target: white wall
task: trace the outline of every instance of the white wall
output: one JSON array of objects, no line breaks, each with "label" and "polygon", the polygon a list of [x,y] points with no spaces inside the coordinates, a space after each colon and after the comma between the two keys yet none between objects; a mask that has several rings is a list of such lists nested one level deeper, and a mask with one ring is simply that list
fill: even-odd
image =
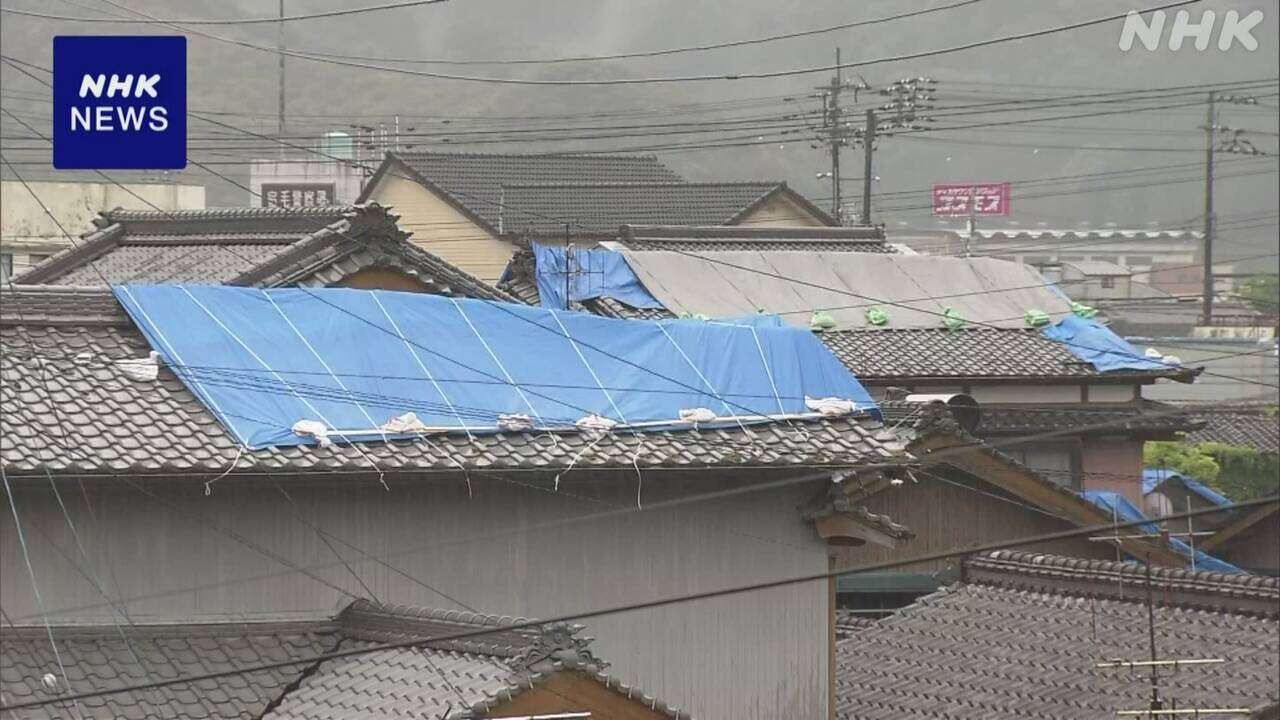
[{"label": "white wall", "polygon": [[[264,555],[268,551],[303,567],[352,594],[365,595],[359,584],[300,518],[393,564],[401,575],[335,542],[356,573],[382,601],[448,608],[462,604],[483,612],[545,617],[827,570],[826,548],[795,510],[822,482],[541,529],[537,525],[635,504],[636,476],[628,471],[601,485],[566,476],[559,493],[522,487],[529,476],[513,476],[510,482],[474,478],[474,500],[460,480],[389,475],[389,493],[372,478],[346,476],[323,487],[290,489],[299,508],[296,512],[265,477],[248,486],[216,485],[208,498],[199,483],[156,486],[170,509],[111,479],[87,486],[92,515],[74,484],[62,490],[93,567],[114,600],[121,589],[135,620],[333,613],[351,598]],[[826,581],[587,620],[597,654],[613,663],[613,673],[701,717],[715,720],[825,717],[827,588]],[[110,618],[102,597],[76,566],[84,564],[47,483],[14,494],[42,594],[53,621]],[[3,578],[0,603],[17,624],[41,622],[9,512],[0,523]],[[693,490],[691,473],[678,473],[675,479],[647,475],[644,491],[647,502]],[[205,524],[210,523],[264,549],[261,553]],[[741,484],[729,479],[699,487],[697,493]],[[590,493],[606,504],[574,498]]]},{"label": "white wall", "polygon": [[168,183],[122,183],[123,187],[113,183],[29,181],[30,190],[18,181],[0,180],[0,249],[13,255],[14,273],[18,273],[30,266],[30,254],[53,254],[72,246],[63,231],[78,241],[79,236],[95,230],[91,222],[100,212],[118,207],[141,210],[172,210],[201,209],[205,207],[205,190],[203,186]]}]

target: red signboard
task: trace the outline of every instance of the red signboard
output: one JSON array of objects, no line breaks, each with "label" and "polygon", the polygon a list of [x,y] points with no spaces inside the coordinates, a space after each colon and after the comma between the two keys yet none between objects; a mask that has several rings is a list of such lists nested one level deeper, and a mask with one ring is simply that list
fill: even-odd
[{"label": "red signboard", "polygon": [[932,208],[934,216],[948,217],[989,216],[1009,216],[1010,198],[1010,183],[993,183],[935,184],[932,190]]}]

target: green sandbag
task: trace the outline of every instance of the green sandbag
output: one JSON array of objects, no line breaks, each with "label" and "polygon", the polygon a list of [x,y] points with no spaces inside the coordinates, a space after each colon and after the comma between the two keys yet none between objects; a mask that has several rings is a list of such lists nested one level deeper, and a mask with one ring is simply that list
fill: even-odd
[{"label": "green sandbag", "polygon": [[1071,306],[1073,314],[1081,318],[1090,319],[1094,318],[1098,313],[1097,309],[1079,302],[1072,302]]},{"label": "green sandbag", "polygon": [[943,309],[943,323],[949,330],[953,331],[961,329],[966,324],[966,320],[953,308],[948,306]]},{"label": "green sandbag", "polygon": [[866,309],[865,316],[868,323],[873,326],[882,326],[888,324],[889,320],[888,314],[884,311],[876,307],[871,307]]},{"label": "green sandbag", "polygon": [[1039,328],[1048,325],[1051,321],[1049,315],[1041,310],[1032,309],[1025,312],[1024,319],[1027,325],[1034,328]]},{"label": "green sandbag", "polygon": [[810,323],[810,329],[816,332],[833,329],[837,326],[833,317],[827,312],[820,310],[816,310],[811,314]]}]

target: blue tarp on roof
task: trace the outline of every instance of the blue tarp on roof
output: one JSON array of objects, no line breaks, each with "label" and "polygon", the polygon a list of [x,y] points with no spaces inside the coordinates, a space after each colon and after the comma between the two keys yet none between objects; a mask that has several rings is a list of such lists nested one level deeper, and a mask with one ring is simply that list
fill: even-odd
[{"label": "blue tarp on roof", "polygon": [[1171,469],[1163,468],[1146,468],[1143,472],[1143,491],[1144,495],[1153,491],[1166,480],[1175,479],[1181,482],[1187,490],[1208,502],[1215,505],[1224,506],[1232,504],[1230,500],[1206,485],[1186,475]]},{"label": "blue tarp on roof", "polygon": [[569,248],[533,243],[536,268],[535,278],[542,307],[567,309],[567,301],[579,301],[601,297],[609,297],[635,308],[657,309],[663,307],[641,283],[621,253],[603,248]]},{"label": "blue tarp on roof", "polygon": [[[1126,498],[1118,493],[1108,491],[1088,490],[1078,494],[1104,512],[1109,517],[1113,517],[1119,522],[1135,522],[1147,519],[1145,515]],[[1179,552],[1189,557],[1194,555],[1196,569],[1208,571],[1230,573],[1246,573],[1242,569],[1198,550],[1193,550],[1191,546],[1177,538],[1168,538],[1168,542]],[[1134,527],[1146,533],[1154,535],[1159,534],[1160,530],[1156,523],[1148,522]]]},{"label": "blue tarp on roof", "polygon": [[1134,346],[1097,321],[1069,315],[1058,322],[1043,328],[1042,333],[1047,338],[1063,343],[1067,350],[1080,359],[1090,363],[1098,370],[1103,372],[1120,369],[1139,370],[1170,370],[1170,365],[1160,360],[1148,358]]},{"label": "blue tarp on roof", "polygon": [[811,332],[787,327],[757,327],[716,322],[619,320],[512,304],[403,292],[345,289],[263,289],[192,285],[122,285],[113,291],[159,355],[241,443],[253,448],[315,442],[291,429],[299,421],[320,422],[336,441],[355,436],[339,430],[371,430],[411,411],[425,427],[476,432],[498,432],[500,415],[525,415],[539,428],[570,427],[592,413],[632,427],[676,426],[681,409],[707,408],[720,418],[807,413],[806,397],[849,399],[858,411],[880,413],[864,388]]}]

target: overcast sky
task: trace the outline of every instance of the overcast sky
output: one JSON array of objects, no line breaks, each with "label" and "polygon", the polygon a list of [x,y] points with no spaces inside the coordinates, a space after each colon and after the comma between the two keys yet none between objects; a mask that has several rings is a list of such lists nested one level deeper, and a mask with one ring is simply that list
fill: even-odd
[{"label": "overcast sky", "polygon": [[[1150,226],[1200,227],[1203,208],[1204,106],[1195,106],[883,139],[876,154],[878,221],[896,227],[941,227],[924,206],[933,182],[1013,180],[1015,197],[1011,222],[1023,227]],[[292,49],[359,55],[463,60],[537,58],[641,51],[742,39],[820,27],[949,4],[956,0],[883,0],[780,3],[757,0],[537,0],[450,0],[442,4],[289,24],[285,40]],[[466,129],[468,122],[442,123],[441,116],[581,115],[725,100],[769,98],[715,115],[680,116],[681,121],[775,116],[816,109],[812,87],[828,80],[826,73],[762,80],[557,88],[509,86],[415,77],[292,59],[288,62],[290,129],[301,135],[348,127],[353,115],[400,114],[405,127]],[[908,75],[938,78],[938,114],[963,105],[1035,97],[1276,78],[1280,3],[1207,0],[1189,7],[1193,20],[1204,10],[1265,13],[1254,33],[1259,49],[1156,51],[1118,49],[1121,22],[918,60],[880,64],[855,70],[875,87]],[[1094,0],[983,0],[963,7],[872,26],[759,45],[661,57],[545,66],[403,66],[469,75],[570,79],[744,73],[829,64],[838,45],[848,62],[941,48],[1153,6]],[[191,107],[241,113],[228,119],[240,126],[269,132],[275,128],[277,56],[191,35],[189,49]],[[798,134],[775,143],[726,149],[660,153],[666,162],[692,179],[782,179],[827,207],[830,187],[814,175],[829,169],[829,157]],[[1274,156],[1225,168],[1217,192],[1225,253],[1247,254],[1276,245],[1277,164]],[[54,34],[161,32],[156,26],[73,23],[4,15],[0,36],[4,54],[48,66]],[[269,17],[277,11],[273,0],[221,2],[115,0],[133,9],[168,18]],[[1254,92],[1264,105],[1225,107],[1222,123],[1247,130],[1259,150],[1278,151],[1275,83]],[[454,144],[455,149],[543,151],[583,148],[616,148],[704,140],[707,136],[619,138],[595,143]],[[48,104],[23,98],[47,96],[47,90],[5,66],[2,72],[5,105],[47,128]],[[939,119],[941,125],[1123,110],[1136,104],[1124,99],[1112,103],[1062,106],[1025,114],[1000,113]],[[5,0],[6,6],[64,15],[99,16],[122,11],[101,0]],[[203,26],[205,32],[274,46],[278,27],[273,25]],[[290,14],[377,3],[372,0],[287,0]],[[192,170],[185,179],[207,183],[216,202],[248,202],[242,191]],[[1182,164],[1147,174],[1030,184],[1019,181]],[[849,201],[860,195],[861,152],[844,153]],[[36,161],[39,153],[19,150],[6,138],[5,157]],[[654,117],[576,121],[584,124],[662,122]],[[1199,98],[1182,95],[1148,105],[1196,102]],[[5,138],[22,130],[5,118]],[[213,129],[193,120],[191,135]],[[226,165],[221,169],[243,180],[243,171]],[[801,99],[785,104],[784,93]]]}]

